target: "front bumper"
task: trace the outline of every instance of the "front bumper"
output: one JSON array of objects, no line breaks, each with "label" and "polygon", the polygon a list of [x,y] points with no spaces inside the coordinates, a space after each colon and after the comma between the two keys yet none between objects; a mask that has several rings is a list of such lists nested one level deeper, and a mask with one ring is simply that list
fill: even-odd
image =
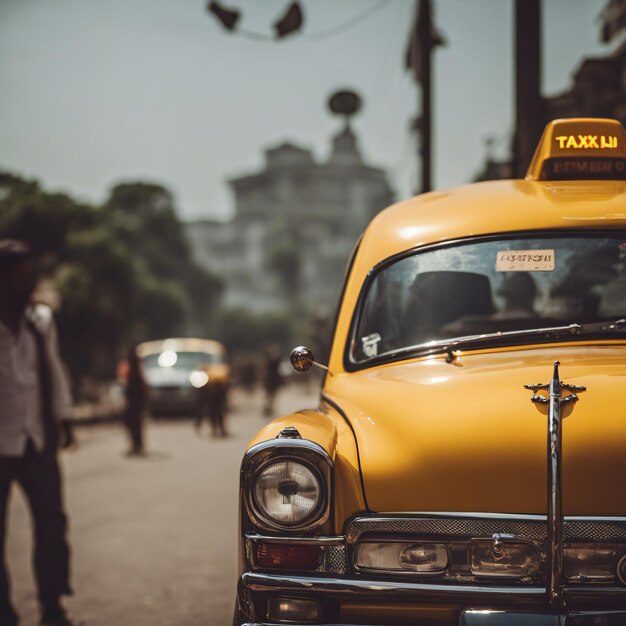
[{"label": "front bumper", "polygon": [[[626,622],[626,613],[603,612],[599,613],[584,613],[571,614],[564,616],[545,614],[513,613],[504,612],[494,613],[487,613],[483,611],[470,611],[462,614],[459,621],[459,626],[623,626]],[[281,626],[267,622],[260,622],[256,623],[246,622],[241,626]],[[345,626],[340,624],[326,624],[320,626]],[[358,626],[366,626],[364,623]]]},{"label": "front bumper", "polygon": [[194,416],[198,413],[199,399],[198,390],[192,387],[181,387],[172,386],[170,387],[151,387],[149,395],[149,406],[151,413],[155,416]]},{"label": "front bumper", "polygon": [[[269,624],[262,613],[256,609],[254,598],[271,595],[317,599],[323,607],[331,606],[332,619],[324,624],[398,624],[468,626],[626,626],[626,588],[621,589],[600,587],[583,589],[565,588],[562,593],[568,610],[563,613],[551,613],[547,607],[546,588],[486,587],[471,585],[430,584],[380,580],[282,575],[253,572],[246,572],[239,579],[239,603],[242,613],[258,620],[254,622],[238,622],[250,624]],[[366,607],[375,604],[378,610],[393,616],[394,609],[416,605],[442,609],[431,622],[426,615],[417,613],[413,621],[396,621],[403,618],[390,618],[388,622],[377,617],[370,622],[363,620],[355,621],[359,613],[346,614],[341,608],[347,606],[355,607],[361,603]],[[410,620],[410,610],[404,620]]]}]

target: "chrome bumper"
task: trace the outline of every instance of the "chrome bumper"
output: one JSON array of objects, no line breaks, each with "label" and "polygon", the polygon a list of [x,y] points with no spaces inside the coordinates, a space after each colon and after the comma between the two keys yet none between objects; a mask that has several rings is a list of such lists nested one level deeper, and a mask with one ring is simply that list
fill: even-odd
[{"label": "chrome bumper", "polygon": [[[378,599],[388,601],[421,601],[444,602],[451,604],[465,604],[474,607],[477,603],[477,594],[480,594],[480,604],[502,603],[514,597],[517,606],[524,605],[530,607],[537,607],[546,596],[545,588],[493,587],[464,586],[429,584],[382,580],[377,582],[371,580],[280,575],[255,573],[244,573],[241,577],[241,585],[252,592],[281,592],[302,595],[310,594],[331,596],[335,598],[349,598]],[[626,592],[624,596],[626,602]]]},{"label": "chrome bumper", "polygon": [[[282,594],[303,597],[312,596],[323,603],[325,599],[357,601],[361,599],[367,601],[377,600],[390,603],[415,602],[443,604],[460,607],[457,626],[626,626],[626,588],[563,588],[563,597],[568,610],[560,612],[551,612],[545,587],[522,588],[518,587],[487,587],[471,585],[430,584],[380,580],[282,575],[247,572],[242,575],[239,582],[239,599],[258,593]],[[270,626],[269,622],[246,622],[247,626]]]},{"label": "chrome bumper", "polygon": [[[626,622],[626,612],[603,611],[599,612],[576,612],[563,615],[534,613],[489,611],[479,610],[469,610],[462,613],[459,618],[458,626],[623,626]],[[240,626],[280,626],[282,625],[268,622],[246,622]],[[341,624],[325,624],[320,626],[346,626]],[[365,623],[357,626],[367,626]]]},{"label": "chrome bumper", "polygon": [[[312,594],[342,599],[349,598],[377,599],[391,602],[400,601],[435,602],[472,607],[481,606],[494,610],[525,610],[546,611],[546,587],[493,587],[470,585],[430,584],[380,580],[372,580],[267,574],[247,572],[242,575],[240,581],[242,587],[253,592],[281,592],[302,595]],[[602,587],[582,589],[567,587],[562,590],[569,611],[616,610],[620,609],[626,611],[626,588]]]}]

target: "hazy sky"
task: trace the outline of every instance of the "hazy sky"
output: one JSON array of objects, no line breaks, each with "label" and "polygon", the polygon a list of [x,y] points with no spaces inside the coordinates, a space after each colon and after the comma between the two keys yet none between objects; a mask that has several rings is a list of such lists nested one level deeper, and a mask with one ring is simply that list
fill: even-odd
[{"label": "hazy sky", "polygon": [[[331,135],[341,127],[340,121],[327,112],[326,99],[336,88],[351,87],[363,95],[365,106],[353,123],[366,159],[387,169],[398,197],[410,196],[416,184],[415,146],[407,126],[418,109],[418,92],[402,66],[414,0],[304,0],[305,31],[280,42],[257,41],[224,31],[205,10],[205,0],[0,0],[0,168],[41,180],[47,189],[65,191],[85,200],[100,202],[115,181],[137,179],[161,182],[174,191],[184,219],[231,216],[234,204],[225,180],[257,169],[262,163],[262,149],[287,140],[312,148],[319,159],[327,157]],[[485,137],[494,136],[505,150],[513,122],[512,51],[512,0],[434,0],[436,20],[449,45],[436,51],[434,111],[436,115],[434,181],[438,189],[468,182],[485,157]],[[551,94],[566,88],[582,57],[607,51],[598,43],[598,16],[606,0],[544,0],[544,92]],[[221,0],[243,12],[241,28],[267,34],[289,0]],[[347,31],[324,38],[319,35],[380,4],[382,8]]]}]

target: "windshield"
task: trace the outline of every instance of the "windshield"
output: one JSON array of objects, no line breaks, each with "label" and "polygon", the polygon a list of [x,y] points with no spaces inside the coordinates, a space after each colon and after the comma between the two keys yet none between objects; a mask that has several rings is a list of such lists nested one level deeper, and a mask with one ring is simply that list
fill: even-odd
[{"label": "windshield", "polygon": [[143,365],[145,369],[156,368],[173,368],[187,370],[193,370],[202,365],[218,363],[222,362],[221,357],[218,355],[206,352],[178,352],[167,350],[163,352],[147,355],[143,360]]},{"label": "windshield", "polygon": [[489,333],[507,332],[572,324],[604,321],[623,317],[626,312],[626,232],[613,235],[586,235],[481,241],[422,251],[397,261],[378,272],[370,283],[362,303],[351,348],[351,360],[358,363],[402,349],[435,341]]}]

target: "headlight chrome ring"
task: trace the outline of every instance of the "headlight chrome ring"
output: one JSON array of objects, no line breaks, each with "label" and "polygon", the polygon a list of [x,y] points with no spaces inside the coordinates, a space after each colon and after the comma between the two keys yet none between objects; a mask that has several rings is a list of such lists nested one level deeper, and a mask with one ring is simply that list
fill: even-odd
[{"label": "headlight chrome ring", "polygon": [[308,530],[322,526],[329,518],[332,461],[323,448],[308,440],[286,440],[277,439],[259,444],[248,451],[242,465],[243,493],[248,515],[253,524],[262,528],[275,531]]},{"label": "headlight chrome ring", "polygon": [[265,462],[256,470],[252,479],[251,501],[258,516],[269,523],[290,527],[302,525],[315,516],[324,504],[324,490],[323,479],[316,468],[303,459],[291,456],[279,456]]},{"label": "headlight chrome ring", "polygon": [[626,585],[626,553],[620,559],[617,566],[617,576],[620,582],[624,585]]}]

